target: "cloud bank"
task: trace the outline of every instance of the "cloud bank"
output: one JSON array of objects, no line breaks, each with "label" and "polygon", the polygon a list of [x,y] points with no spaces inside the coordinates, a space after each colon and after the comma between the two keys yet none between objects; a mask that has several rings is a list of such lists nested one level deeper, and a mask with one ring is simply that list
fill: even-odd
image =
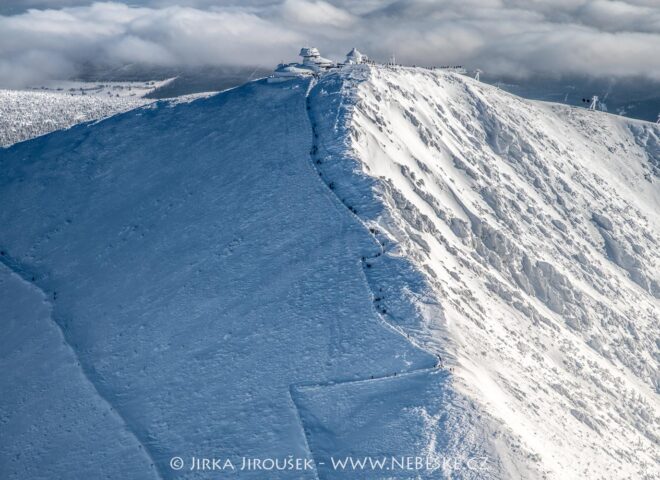
[{"label": "cloud bank", "polygon": [[108,66],[140,63],[158,66],[273,66],[281,60],[294,61],[299,46],[314,43],[327,56],[339,59],[354,45],[377,59],[385,60],[394,52],[399,62],[418,65],[461,64],[496,75],[523,77],[535,75],[583,75],[617,77],[641,77],[660,82],[660,2],[653,0],[457,0],[334,1],[308,0],[221,2],[206,0],[146,0],[136,3],[103,2],[91,3],[81,0],[8,0],[1,12],[19,12],[0,15],[0,86],[15,87],[37,84],[48,80],[75,76],[86,65]]}]

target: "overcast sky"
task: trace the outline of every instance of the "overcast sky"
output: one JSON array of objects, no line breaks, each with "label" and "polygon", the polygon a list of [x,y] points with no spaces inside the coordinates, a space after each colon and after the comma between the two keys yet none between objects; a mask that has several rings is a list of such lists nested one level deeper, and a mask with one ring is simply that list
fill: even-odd
[{"label": "overcast sky", "polygon": [[398,61],[409,64],[462,64],[495,75],[510,74],[518,76],[584,74],[608,77],[641,76],[660,82],[660,0],[401,0],[397,1],[299,0],[254,0],[232,1],[188,0],[135,0],[128,2],[93,2],[82,0],[0,0],[0,86],[15,87],[41,83],[45,80],[75,76],[83,64],[110,65],[132,63],[146,63],[165,66],[233,65],[274,67],[280,60],[294,61],[300,45],[319,46],[325,56],[340,59],[353,45],[376,59],[385,60],[394,52]]}]

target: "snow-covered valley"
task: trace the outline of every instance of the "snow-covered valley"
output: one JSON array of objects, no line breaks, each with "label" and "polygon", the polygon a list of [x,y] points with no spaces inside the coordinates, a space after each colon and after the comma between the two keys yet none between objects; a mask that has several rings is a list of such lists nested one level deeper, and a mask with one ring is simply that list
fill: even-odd
[{"label": "snow-covered valley", "polygon": [[[262,81],[187,103],[158,103],[0,149],[0,289],[0,311],[5,329],[0,356],[3,398],[0,402],[0,473],[9,478],[217,478],[218,472],[171,468],[172,457],[310,458],[314,468],[302,471],[224,471],[234,478],[448,478],[649,479],[658,477],[660,407],[658,397],[659,282],[660,128],[649,123],[553,104],[527,101],[457,74],[413,68],[354,65],[310,79],[294,79],[272,84]],[[347,471],[331,467],[330,457],[423,456],[437,461],[433,468]]]}]

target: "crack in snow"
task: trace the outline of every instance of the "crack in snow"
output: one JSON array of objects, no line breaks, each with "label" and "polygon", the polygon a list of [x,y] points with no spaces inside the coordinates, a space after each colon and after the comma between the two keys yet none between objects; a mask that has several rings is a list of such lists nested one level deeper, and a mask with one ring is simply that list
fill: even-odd
[{"label": "crack in snow", "polygon": [[47,300],[51,313],[49,317],[61,334],[65,344],[71,352],[80,368],[82,375],[91,386],[98,396],[118,418],[128,433],[133,436],[136,441],[141,447],[147,457],[151,467],[154,471],[156,478],[163,480],[164,478],[155,461],[148,445],[137,431],[130,424],[127,420],[109,399],[109,395],[104,394],[101,387],[93,378],[93,376],[86,364],[81,358],[67,334],[66,322],[59,320],[55,313],[56,309],[57,291],[54,291],[49,294],[36,282],[40,275],[12,257],[3,249],[0,253],[0,263],[2,264],[28,284],[31,284],[41,292]]}]

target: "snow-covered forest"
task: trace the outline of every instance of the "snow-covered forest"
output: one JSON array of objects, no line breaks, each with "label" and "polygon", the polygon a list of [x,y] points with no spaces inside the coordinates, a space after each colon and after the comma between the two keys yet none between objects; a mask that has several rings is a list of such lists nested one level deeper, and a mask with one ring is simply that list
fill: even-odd
[{"label": "snow-covered forest", "polygon": [[100,119],[141,106],[152,101],[144,97],[157,88],[166,85],[169,81],[131,82],[114,82],[96,83],[67,81],[37,89],[23,90],[0,90],[0,147],[9,145],[80,123]]}]

